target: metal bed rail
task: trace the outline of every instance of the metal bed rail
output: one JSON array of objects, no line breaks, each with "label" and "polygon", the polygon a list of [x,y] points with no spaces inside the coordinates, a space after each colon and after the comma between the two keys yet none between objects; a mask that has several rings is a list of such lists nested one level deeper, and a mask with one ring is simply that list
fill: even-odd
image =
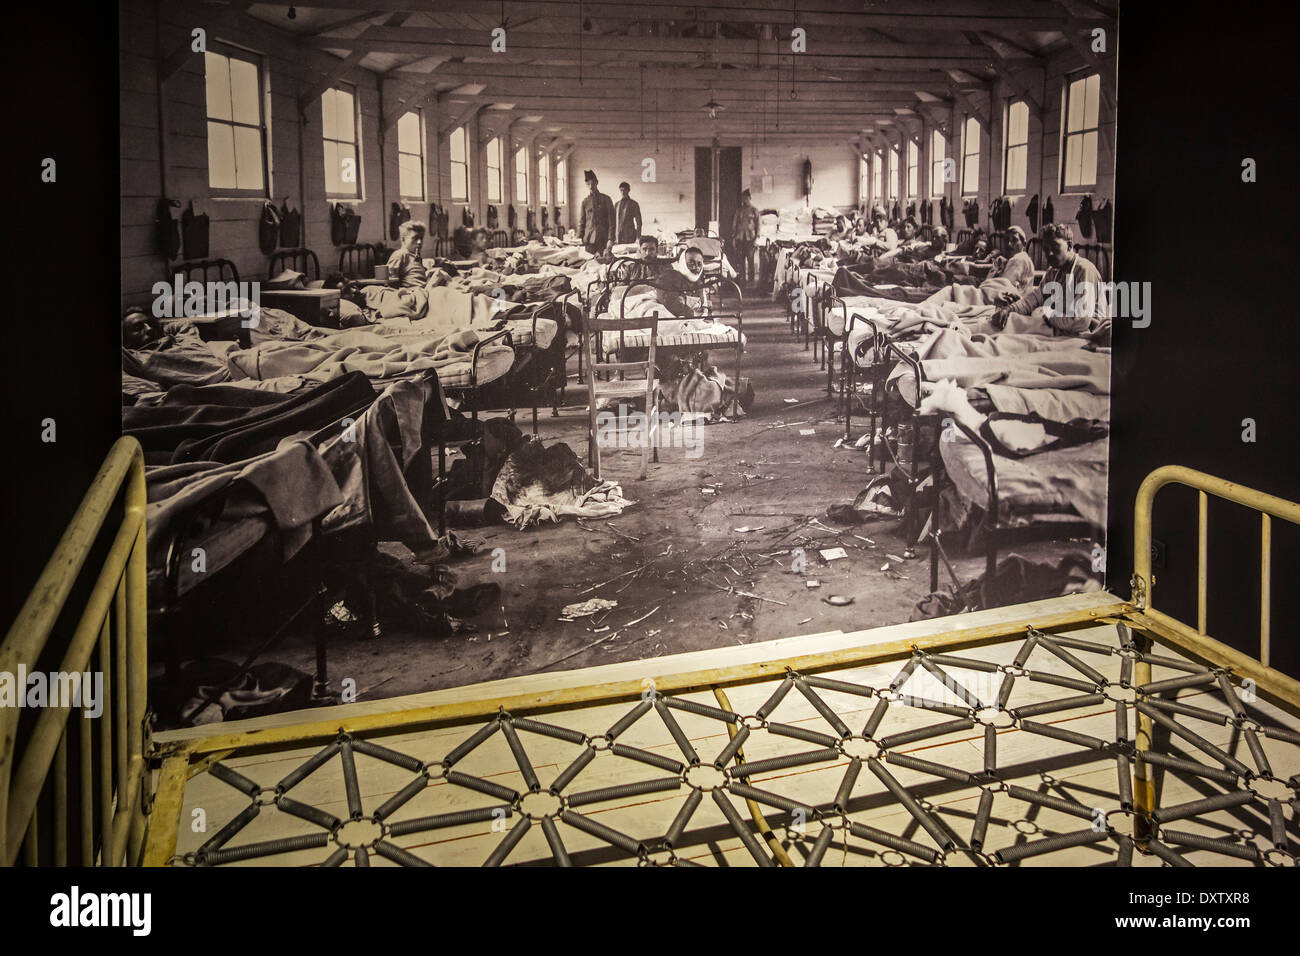
[{"label": "metal bed rail", "polygon": [[[1165,466],[1152,472],[1139,487],[1135,505],[1133,600],[1146,617],[1175,632],[1195,647],[1207,641],[1208,544],[1208,499],[1210,495],[1241,505],[1260,513],[1260,586],[1259,665],[1270,670],[1271,634],[1272,518],[1280,518],[1293,524],[1300,524],[1300,504],[1252,489],[1182,466]],[[1157,492],[1168,484],[1179,484],[1195,489],[1198,494],[1198,539],[1197,626],[1193,628],[1156,609],[1154,603],[1155,579],[1151,571],[1152,509]],[[1215,654],[1241,656],[1227,646],[1213,642]],[[1289,677],[1284,679],[1300,701],[1300,683]]]},{"label": "metal bed rail", "polygon": [[[42,666],[46,650],[58,652],[58,674],[102,677],[100,700],[91,710],[82,691],[43,706],[19,749],[19,707],[0,707],[0,865],[14,865],[21,851],[24,865],[115,865],[138,862],[145,838],[148,789],[145,757],[147,745],[146,495],[143,452],[136,438],[122,437],[113,446],[0,647],[0,673],[14,674]],[[63,648],[46,646],[86,563],[121,497],[124,510],[70,639]],[[46,828],[40,824],[42,797],[48,794],[52,813]],[[74,711],[81,712],[75,733],[69,725]],[[45,831],[51,837],[48,852],[42,845]],[[70,859],[69,848],[75,843],[78,858]]]}]

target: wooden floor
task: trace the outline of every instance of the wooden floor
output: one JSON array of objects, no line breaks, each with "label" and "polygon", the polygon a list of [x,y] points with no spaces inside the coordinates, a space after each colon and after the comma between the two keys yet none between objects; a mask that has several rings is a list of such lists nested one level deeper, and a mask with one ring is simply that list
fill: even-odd
[{"label": "wooden floor", "polygon": [[[1132,822],[1120,809],[1115,757],[1012,727],[996,733],[996,760],[1003,782],[1096,809],[1116,832],[1128,833]],[[729,666],[746,659],[773,659],[825,647],[853,647],[937,628],[933,621],[857,634],[819,635],[660,659],[523,678],[382,702],[388,709],[465,699],[623,679],[636,672],[661,674],[702,665]],[[481,865],[518,821],[517,816],[391,838],[414,856],[437,865]],[[995,797],[983,853],[1059,834],[1089,829],[1087,815],[1033,805],[999,791]],[[663,836],[692,790],[683,784],[675,789],[600,801],[579,808],[585,816],[640,841]],[[890,763],[883,765],[961,846],[968,843],[981,789]],[[249,797],[208,773],[198,773],[187,785],[177,848],[178,857],[194,851],[251,802]],[[676,851],[679,859],[708,865],[751,866],[754,858],[706,793]],[[849,800],[847,818],[933,849],[937,844],[864,764]],[[749,785],[813,807],[831,806],[850,761],[843,758],[753,775]],[[984,732],[979,725],[889,750],[975,774],[984,769]],[[1175,829],[1223,839],[1243,831],[1264,851],[1270,846],[1267,805],[1259,801],[1177,822]],[[499,731],[454,765],[456,769],[525,794],[529,788],[506,738]],[[673,773],[602,751],[563,790],[566,795],[669,776]],[[501,804],[501,799],[436,780],[388,818],[392,822]],[[840,830],[847,817],[832,813],[826,820],[838,829],[821,865],[900,866],[923,861]],[[434,765],[482,725],[478,723],[367,739]],[[334,758],[293,788],[290,796],[346,820],[349,814],[340,762]],[[367,815],[417,776],[391,764],[357,754],[362,804]],[[520,736],[543,791],[585,749],[582,745],[524,732]],[[227,759],[226,765],[268,788],[321,748],[315,747]],[[1114,706],[1105,702],[1033,718],[1044,724],[1106,740],[1116,738]],[[319,826],[267,806],[226,847],[320,832]],[[767,807],[763,813],[796,865],[802,864],[824,823]],[[632,865],[637,858],[579,829],[560,822],[564,844],[575,863]],[[653,709],[617,737],[619,742],[679,761],[683,751]],[[598,736],[635,706],[635,702],[570,709],[538,719]],[[672,711],[702,761],[709,764],[728,743],[727,727],[718,719]],[[1016,865],[1114,865],[1118,844],[1108,840],[1031,857]],[[836,731],[802,694],[790,692],[768,717],[775,722],[834,736]],[[1165,772],[1160,779],[1159,805],[1167,807],[1219,793],[1225,789],[1200,777]],[[873,738],[950,721],[952,716],[893,702]],[[746,762],[819,748],[818,744],[756,729],[743,747]],[[1233,727],[1179,716],[1201,736],[1254,768],[1250,753]],[[854,733],[860,733],[877,700],[830,691],[818,692]],[[532,826],[509,853],[507,864],[550,864],[553,859],[541,826]],[[1008,708],[1079,695],[1065,687],[1018,677]],[[736,714],[754,714],[779,683],[775,680],[730,687],[726,693]],[[826,672],[822,676],[877,687],[888,686],[904,662]],[[1278,780],[1300,773],[1300,746],[1263,738],[1263,748]],[[919,667],[899,692],[960,705],[950,687]],[[995,698],[1003,675],[952,667],[948,671],[965,689],[986,702]],[[1030,623],[1042,612],[1038,604],[943,619],[947,628],[1015,617]],[[337,848],[330,845],[249,862],[254,865],[318,866]],[[954,657],[1010,665],[1021,641],[955,652]],[[1226,715],[1230,711],[1217,689],[1188,688],[1178,693],[1177,701]],[[1077,678],[1080,672],[1039,646],[1026,664],[1035,671]],[[1249,705],[1259,723],[1298,729],[1300,722],[1263,702]],[[1117,628],[1108,624],[1073,630],[1071,636],[1118,648]],[[1112,681],[1119,678],[1120,656],[1074,652]],[[1199,865],[1246,865],[1246,861],[1184,847],[1186,859]],[[1205,756],[1177,738],[1164,752],[1207,763]],[[1294,802],[1284,807],[1293,853],[1300,840]],[[1079,595],[1055,602],[1100,606],[1110,595]],[[947,866],[987,861],[949,852]],[[1134,866],[1162,866],[1160,858],[1136,853]],[[1153,681],[1185,673],[1155,664]],[[712,692],[682,695],[716,707]],[[750,818],[743,799],[730,802],[748,825]],[[296,718],[330,719],[322,710]],[[226,723],[219,732],[253,728]],[[283,726],[293,715],[280,715],[273,723]],[[393,865],[372,854],[372,865]]]}]

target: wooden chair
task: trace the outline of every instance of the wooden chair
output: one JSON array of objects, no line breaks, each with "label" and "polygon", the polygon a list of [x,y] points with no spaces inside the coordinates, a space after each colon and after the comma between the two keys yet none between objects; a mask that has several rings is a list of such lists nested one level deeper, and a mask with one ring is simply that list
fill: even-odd
[{"label": "wooden chair", "polygon": [[[628,318],[586,317],[582,334],[583,348],[586,353],[586,379],[589,403],[588,463],[596,477],[601,478],[601,469],[597,425],[597,409],[600,401],[610,399],[628,400],[643,394],[645,402],[646,427],[643,437],[640,479],[646,479],[651,454],[658,463],[658,418],[656,366],[657,316]],[[604,361],[601,337],[603,332],[623,332],[649,329],[647,357],[640,361]],[[600,381],[597,376],[601,373],[619,373],[619,378]],[[643,372],[643,378],[627,378],[626,373]]]}]

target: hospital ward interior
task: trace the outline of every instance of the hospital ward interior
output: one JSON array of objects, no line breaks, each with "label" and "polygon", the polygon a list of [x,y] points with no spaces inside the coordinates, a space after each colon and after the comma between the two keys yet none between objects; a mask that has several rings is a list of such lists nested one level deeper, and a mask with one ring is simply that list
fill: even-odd
[{"label": "hospital ward interior", "polygon": [[[81,561],[50,564],[6,642],[2,663],[103,673],[103,715],[69,722],[66,711],[8,712],[21,741],[0,774],[0,864],[207,866],[647,865],[708,866],[1294,866],[1300,851],[1300,687],[1269,623],[1270,587],[1285,590],[1270,536],[1293,534],[1300,505],[1171,461],[1118,501],[1109,485],[1113,332],[1144,323],[1152,291],[1115,275],[1119,4],[1055,0],[681,4],[561,0],[314,0],[301,4],[125,0],[120,5],[120,299],[98,306],[121,327],[121,433],[82,508],[78,541],[110,532],[103,571],[67,644],[48,637]],[[1205,610],[1211,548],[1241,546],[1259,607],[1244,642],[1220,640]],[[1156,494],[1182,504],[1194,569],[1160,601],[1165,542],[1152,532]],[[1235,541],[1216,541],[1205,516],[1223,500],[1254,515]],[[1106,530],[1116,512],[1134,523],[1121,558]]]}]

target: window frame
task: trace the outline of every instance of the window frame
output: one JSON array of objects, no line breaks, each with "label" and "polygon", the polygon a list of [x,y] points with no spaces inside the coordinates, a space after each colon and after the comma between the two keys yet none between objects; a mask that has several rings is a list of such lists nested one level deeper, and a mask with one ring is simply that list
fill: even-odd
[{"label": "window frame", "polygon": [[899,177],[899,169],[901,158],[898,147],[890,145],[888,149],[888,167],[887,171],[888,183],[886,190],[886,199],[892,199],[896,201],[901,198],[896,190],[901,190],[901,181]]},{"label": "window frame", "polygon": [[514,200],[516,204],[528,205],[530,201],[528,150],[526,146],[521,146],[514,152],[515,193]]},{"label": "window frame", "polygon": [[[495,136],[484,146],[484,158],[486,175],[485,192],[486,202],[490,205],[498,205],[504,203],[504,180],[502,174],[502,166],[504,155],[504,148],[501,136]],[[494,147],[496,154],[496,166],[492,164]],[[495,199],[493,195],[495,185]]]},{"label": "window frame", "polygon": [[[450,179],[450,194],[452,203],[468,205],[471,201],[472,189],[470,174],[470,133],[467,125],[462,125],[452,130],[448,135],[448,143],[450,158],[449,167]],[[463,169],[464,187],[464,195],[459,197],[456,193],[456,170],[459,165]],[[455,142],[458,133],[461,137],[463,144],[463,154],[461,158],[456,157]]]},{"label": "window frame", "polygon": [[551,205],[550,157],[548,152],[539,152],[537,159],[538,201],[539,207]]},{"label": "window frame", "polygon": [[[982,127],[979,118],[968,114],[963,124],[962,145],[962,193],[963,198],[977,196],[979,191]],[[969,166],[972,159],[975,163],[975,170],[973,178],[969,174]],[[971,136],[971,126],[973,122],[975,129],[975,135]],[[970,149],[972,138],[974,142],[974,151]],[[971,177],[974,181],[973,187],[970,181]]]},{"label": "window frame", "polygon": [[873,205],[882,204],[883,170],[882,154],[878,151],[873,151],[871,155],[871,180],[872,188],[871,201]]},{"label": "window frame", "polygon": [[[1013,195],[1027,193],[1029,180],[1028,160],[1029,126],[1030,113],[1028,103],[1022,98],[1008,98],[1004,110],[1003,135],[1004,144],[1003,161],[1003,195]],[[1023,161],[1024,183],[1019,186],[1012,186],[1009,180],[1010,162],[1013,150],[1023,150]],[[1017,107],[1023,108],[1025,114],[1024,141],[1016,143],[1011,142],[1011,112]]]},{"label": "window frame", "polygon": [[[944,166],[947,160],[947,153],[948,143],[947,138],[938,127],[931,129],[930,152],[930,160],[931,174],[930,191],[932,199],[945,197],[947,193],[946,188],[947,184],[944,178]],[[939,156],[935,156],[936,137],[940,143]]]},{"label": "window frame", "polygon": [[[269,112],[271,107],[265,56],[221,41],[212,41],[207,46],[204,59],[205,145],[208,149],[208,185],[210,198],[221,199],[267,200],[271,195],[270,132]],[[210,114],[207,99],[207,53],[230,59],[238,59],[250,63],[256,71],[259,122],[257,126],[236,122],[233,118],[233,94],[231,120],[216,119]],[[258,129],[262,187],[256,188],[222,187],[213,185],[208,125],[214,123],[235,128]]]},{"label": "window frame", "polygon": [[354,140],[350,141],[326,136],[322,122],[321,140],[323,152],[327,143],[331,142],[350,145],[354,152],[356,168],[356,179],[354,192],[331,192],[329,188],[329,175],[327,170],[325,188],[325,199],[334,202],[359,202],[364,200],[363,184],[364,180],[363,169],[360,99],[356,87],[346,83],[339,83],[332,86],[322,94],[322,115],[325,108],[325,97],[332,93],[344,93],[350,96],[352,103]]},{"label": "window frame", "polygon": [[559,159],[554,165],[555,175],[555,206],[567,206],[568,190],[568,159]]},{"label": "window frame", "polygon": [[[404,112],[397,125],[398,187],[399,194],[403,200],[422,202],[426,201],[428,190],[427,166],[425,156],[426,129],[424,123],[423,109],[416,108]],[[402,189],[401,174],[401,161],[404,156],[417,156],[419,163],[420,187],[419,194],[408,194]],[[418,154],[402,150],[400,130],[402,119],[411,114],[416,115]]]},{"label": "window frame", "polygon": [[906,167],[907,186],[905,198],[909,200],[918,199],[920,194],[919,183],[920,146],[910,136],[907,140]]},{"label": "window frame", "polygon": [[[1060,195],[1085,195],[1097,189],[1097,172],[1100,158],[1101,92],[1100,73],[1094,70],[1085,69],[1065,76],[1062,86],[1062,108],[1060,130],[1058,184]],[[1081,137],[1085,143],[1088,133],[1093,135],[1093,179],[1091,183],[1066,184],[1066,166],[1070,140],[1074,137]],[[1084,126],[1071,132],[1069,125],[1071,98],[1071,88],[1077,83],[1083,83],[1084,105],[1082,109]],[[1097,107],[1096,126],[1086,127],[1087,82],[1095,78],[1097,82]]]}]

